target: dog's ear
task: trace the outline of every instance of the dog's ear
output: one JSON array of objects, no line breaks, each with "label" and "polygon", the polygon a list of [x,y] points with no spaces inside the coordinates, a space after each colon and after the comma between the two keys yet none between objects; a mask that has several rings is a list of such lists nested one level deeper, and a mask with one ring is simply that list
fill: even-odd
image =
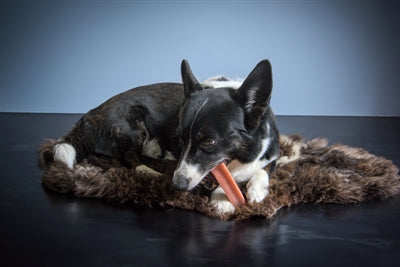
[{"label": "dog's ear", "polygon": [[272,76],[271,65],[268,60],[263,60],[257,64],[257,65],[248,76],[240,87],[237,92],[241,105],[245,112],[245,125],[247,130],[251,131],[257,128],[259,125],[262,117],[265,113],[268,107],[270,100],[272,89]]},{"label": "dog's ear", "polygon": [[198,90],[202,90],[202,87],[193,74],[189,64],[186,60],[183,60],[181,64],[181,71],[182,79],[184,87],[184,92],[185,96],[188,96]]}]

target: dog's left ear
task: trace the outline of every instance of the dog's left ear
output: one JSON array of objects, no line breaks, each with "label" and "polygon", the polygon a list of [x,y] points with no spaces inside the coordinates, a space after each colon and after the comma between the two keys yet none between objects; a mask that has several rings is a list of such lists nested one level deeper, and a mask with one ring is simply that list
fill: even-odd
[{"label": "dog's left ear", "polygon": [[247,130],[251,131],[258,128],[262,117],[265,113],[268,107],[270,101],[272,89],[272,74],[271,65],[268,60],[263,60],[257,64],[257,65],[248,76],[238,90],[237,93],[240,102],[245,112],[245,125]]},{"label": "dog's left ear", "polygon": [[193,74],[189,64],[186,60],[183,60],[181,64],[181,71],[182,79],[184,87],[184,93],[185,97],[186,97],[198,90],[202,90],[202,87]]}]

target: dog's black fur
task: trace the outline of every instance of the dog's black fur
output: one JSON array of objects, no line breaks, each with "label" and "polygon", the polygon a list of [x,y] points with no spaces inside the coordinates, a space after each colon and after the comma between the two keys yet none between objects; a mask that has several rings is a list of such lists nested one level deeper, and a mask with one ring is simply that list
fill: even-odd
[{"label": "dog's black fur", "polygon": [[177,146],[176,131],[179,110],[184,97],[182,85],[177,83],[161,83],[135,88],[115,96],[83,116],[76,124],[69,134],[63,138],[65,142],[72,145],[77,150],[76,161],[79,162],[89,154],[94,153],[102,154],[116,158],[123,164],[131,167],[129,160],[133,152],[140,156],[144,153],[146,142],[155,139],[161,148],[160,153],[147,156],[156,157],[164,157],[169,150],[175,158],[179,156],[179,147]]},{"label": "dog's black fur", "polygon": [[[174,173],[173,182],[178,189],[189,190],[195,187],[215,166],[224,161],[232,162],[228,165],[236,181],[248,181],[248,198],[252,201],[261,201],[268,193],[268,174],[263,170],[268,164],[272,172],[279,154],[279,136],[272,111],[269,105],[272,87],[271,65],[268,60],[261,61],[254,69],[239,88],[226,87],[215,89],[199,83],[192,73],[189,64],[184,60],[181,66],[183,84],[173,83],[161,83],[135,88],[114,97],[84,115],[70,132],[54,148],[54,158],[67,164],[70,168],[92,153],[98,153],[114,157],[127,166],[134,167],[129,160],[134,155],[143,155],[155,158],[179,158],[178,166]],[[212,199],[222,213],[231,212],[232,208],[226,206],[226,199],[223,195]],[[218,205],[221,200],[224,205]]]},{"label": "dog's black fur", "polygon": [[[181,69],[185,92],[185,101],[181,110],[180,123],[177,131],[180,138],[185,143],[183,151],[188,150],[186,158],[182,159],[185,153],[181,153],[181,159],[177,167],[184,160],[190,166],[198,165],[200,180],[214,167],[225,160],[237,160],[243,163],[266,159],[268,161],[279,153],[278,138],[279,137],[273,114],[269,105],[272,87],[271,67],[268,61],[261,61],[250,74],[239,89],[227,88],[207,89],[199,83],[192,73],[188,63],[183,60]],[[193,177],[187,177],[183,169],[181,176],[176,174],[174,178],[176,186],[183,189],[193,188],[189,184]],[[262,148],[262,139],[273,138],[261,158],[257,158]],[[190,141],[191,147],[186,147]],[[216,144],[211,145],[212,141]]]}]

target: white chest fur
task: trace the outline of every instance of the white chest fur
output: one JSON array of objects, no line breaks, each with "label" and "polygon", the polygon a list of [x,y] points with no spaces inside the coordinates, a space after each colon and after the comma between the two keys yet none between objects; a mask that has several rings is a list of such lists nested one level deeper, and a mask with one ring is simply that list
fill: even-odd
[{"label": "white chest fur", "polygon": [[252,162],[248,163],[242,163],[237,160],[233,160],[228,166],[229,171],[230,171],[232,176],[236,182],[244,182],[249,180],[255,173],[257,171],[267,166],[267,165],[278,158],[274,157],[270,159],[264,159],[262,158],[271,143],[271,139],[267,138],[262,141],[262,148],[256,159]]}]

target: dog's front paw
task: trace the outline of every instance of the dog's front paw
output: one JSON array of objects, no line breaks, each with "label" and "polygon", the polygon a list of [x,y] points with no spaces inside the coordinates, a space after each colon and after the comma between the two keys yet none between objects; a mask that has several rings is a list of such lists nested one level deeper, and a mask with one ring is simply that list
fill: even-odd
[{"label": "dog's front paw", "polygon": [[235,208],[232,203],[227,200],[220,200],[218,201],[211,201],[210,203],[215,207],[218,214],[221,215],[230,215],[235,213]]},{"label": "dog's front paw", "polygon": [[269,178],[267,173],[263,170],[258,170],[254,175],[247,184],[247,196],[248,202],[253,203],[257,203],[262,201],[269,193],[268,188],[269,182]]},{"label": "dog's front paw", "polygon": [[158,172],[143,164],[141,165],[140,165],[135,168],[136,172],[138,172],[140,174],[156,176],[161,176],[162,174]]},{"label": "dog's front paw", "polygon": [[221,187],[220,186],[212,192],[210,204],[215,207],[218,214],[222,216],[223,215],[231,215],[235,212],[235,208],[233,204],[227,199],[226,195]]},{"label": "dog's front paw", "polygon": [[268,194],[269,193],[267,188],[262,188],[252,187],[247,190],[247,198],[250,203],[257,203],[262,201]]}]

